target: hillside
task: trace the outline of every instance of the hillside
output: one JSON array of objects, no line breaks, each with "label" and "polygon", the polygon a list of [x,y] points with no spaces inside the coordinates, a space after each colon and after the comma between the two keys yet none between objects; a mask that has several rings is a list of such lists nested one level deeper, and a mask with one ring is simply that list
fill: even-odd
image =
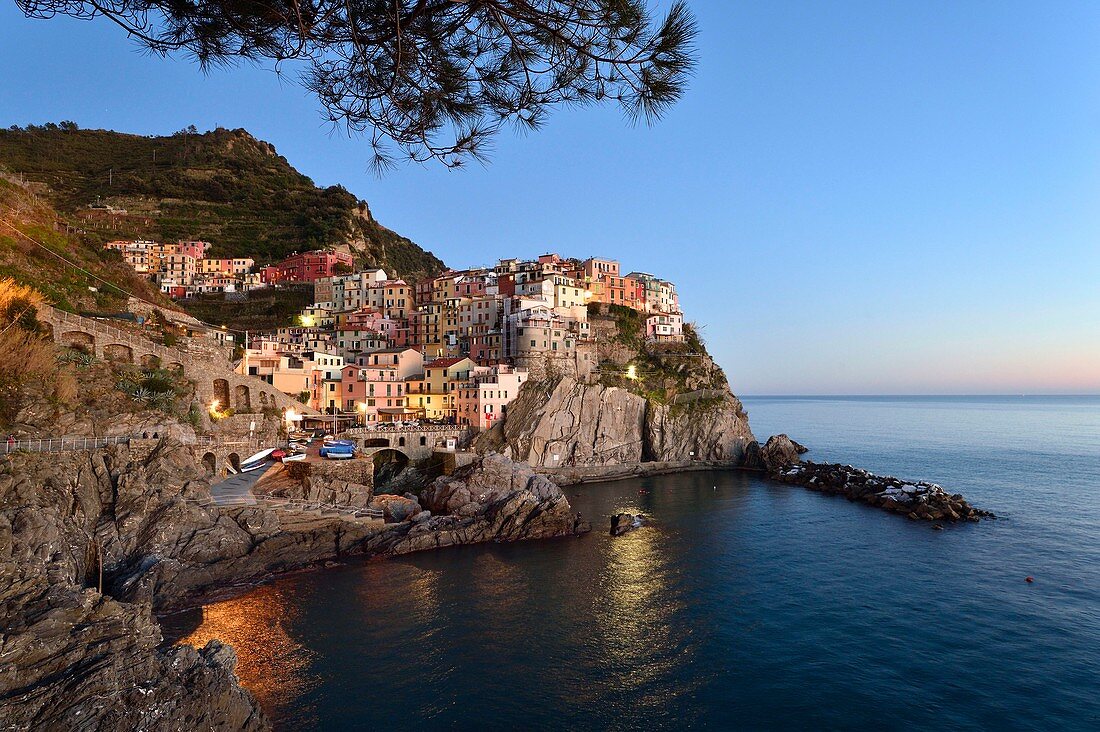
[{"label": "hillside", "polygon": [[320,188],[290,165],[273,147],[242,130],[219,129],[199,134],[192,128],[170,136],[148,137],[101,130],[80,130],[70,123],[0,130],[0,166],[31,181],[47,184],[51,203],[94,243],[120,238],[150,238],[163,241],[200,239],[214,243],[211,256],[248,256],[265,265],[292,252],[322,247],[350,248],[360,265],[378,266],[405,278],[418,278],[441,271],[445,265],[435,256],[375,221],[367,204],[340,186]]},{"label": "hillside", "polygon": [[[56,306],[69,311],[125,311],[128,296],[96,279],[100,277],[143,298],[171,308],[171,303],[148,281],[140,277],[115,253],[102,250],[97,241],[75,232],[70,234],[66,223],[38,190],[42,186],[26,185],[0,171],[0,278],[9,277],[40,292]],[[63,256],[94,276],[83,273],[50,252]]]}]

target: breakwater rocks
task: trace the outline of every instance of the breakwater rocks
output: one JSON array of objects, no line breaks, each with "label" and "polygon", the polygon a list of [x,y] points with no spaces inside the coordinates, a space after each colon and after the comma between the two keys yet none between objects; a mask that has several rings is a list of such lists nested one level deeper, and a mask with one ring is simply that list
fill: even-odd
[{"label": "breakwater rocks", "polygon": [[786,483],[800,485],[806,488],[832,495],[837,495],[906,516],[914,520],[941,521],[978,521],[983,518],[993,518],[993,513],[972,507],[961,494],[950,494],[937,484],[922,481],[912,482],[889,476],[880,476],[849,465],[803,462],[778,468],[768,473],[770,478]]}]

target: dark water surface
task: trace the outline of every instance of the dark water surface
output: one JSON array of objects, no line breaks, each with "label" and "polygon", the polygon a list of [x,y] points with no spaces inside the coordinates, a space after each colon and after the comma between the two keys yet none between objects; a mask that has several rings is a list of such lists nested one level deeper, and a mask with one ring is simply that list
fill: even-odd
[{"label": "dark water surface", "polygon": [[[933,531],[929,525],[741,473],[696,473],[567,489],[571,501],[597,528],[589,537],[509,545],[456,548],[287,578],[239,599],[206,607],[204,623],[186,640],[198,644],[216,636],[237,646],[240,675],[282,729],[633,729],[777,727],[800,728],[1100,729],[1100,398],[758,398],[745,400],[757,436],[784,431],[813,448],[808,458],[846,462],[901,477],[933,480],[1006,518]],[[606,535],[607,515],[624,509],[652,515],[652,525],[615,540]]]}]

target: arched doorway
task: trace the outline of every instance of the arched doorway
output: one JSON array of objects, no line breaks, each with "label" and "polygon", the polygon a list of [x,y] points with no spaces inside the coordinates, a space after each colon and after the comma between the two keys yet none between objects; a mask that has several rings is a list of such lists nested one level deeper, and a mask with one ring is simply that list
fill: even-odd
[{"label": "arched doorway", "polygon": [[229,454],[227,458],[229,464],[235,471],[239,472],[240,468],[240,458],[238,454],[234,452]]},{"label": "arched doorway", "polygon": [[81,331],[70,331],[62,334],[61,339],[61,344],[67,347],[87,353],[91,354],[95,354],[95,337],[89,334]]},{"label": "arched doorway", "polygon": [[248,386],[242,385],[237,385],[234,390],[234,409],[238,412],[246,412],[251,411],[250,396],[250,390]]},{"label": "arched doorway", "polygon": [[161,365],[161,359],[154,354],[142,354],[139,359],[142,367],[148,369],[158,369]]},{"label": "arched doorway", "polygon": [[216,472],[217,462],[215,454],[211,452],[206,452],[202,458],[202,463],[208,474],[212,477]]},{"label": "arched doorway", "polygon": [[108,361],[124,363],[133,363],[133,351],[129,346],[122,344],[109,344],[104,347],[104,359]]},{"label": "arched doorway", "polygon": [[396,449],[388,448],[377,451],[372,455],[374,482],[376,490],[383,487],[391,481],[409,465],[409,457],[404,453]]},{"label": "arched doorway", "polygon": [[224,409],[231,407],[230,398],[229,385],[227,379],[215,379],[213,382],[213,397],[217,408]]}]

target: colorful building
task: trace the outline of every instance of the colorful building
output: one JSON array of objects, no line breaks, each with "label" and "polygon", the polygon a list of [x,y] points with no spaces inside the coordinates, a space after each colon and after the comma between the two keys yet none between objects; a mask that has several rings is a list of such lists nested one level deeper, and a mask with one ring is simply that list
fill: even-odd
[{"label": "colorful building", "polygon": [[261,271],[262,280],[266,283],[291,282],[312,282],[323,277],[330,277],[338,273],[340,268],[351,268],[353,264],[353,257],[347,253],[328,250],[316,250],[299,254],[293,254],[277,264],[264,267]]}]

